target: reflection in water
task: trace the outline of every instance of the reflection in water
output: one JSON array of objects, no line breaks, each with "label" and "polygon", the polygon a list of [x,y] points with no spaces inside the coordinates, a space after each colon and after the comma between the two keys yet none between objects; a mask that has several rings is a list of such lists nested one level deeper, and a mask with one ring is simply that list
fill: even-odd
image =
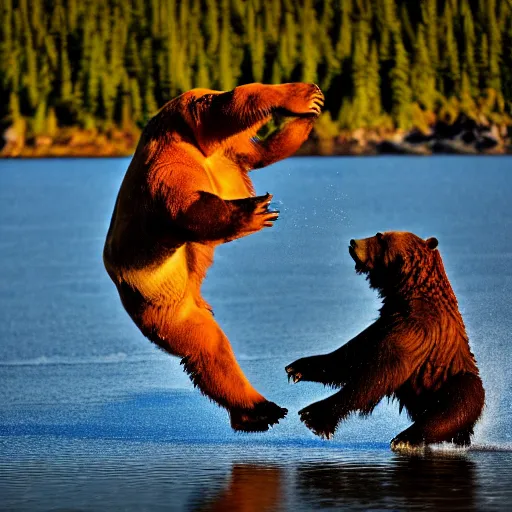
[{"label": "reflection in water", "polygon": [[283,494],[282,470],[274,466],[247,464],[233,464],[228,486],[216,497],[205,502],[194,508],[194,510],[204,512],[212,512],[216,511],[223,512],[234,510],[242,512],[270,512],[284,509]]},{"label": "reflection in water", "polygon": [[427,456],[396,456],[386,464],[363,466],[360,460],[356,463],[309,463],[298,466],[296,483],[300,496],[311,508],[364,509],[423,510],[475,510],[475,477],[474,464],[463,455],[453,456],[431,455]]}]

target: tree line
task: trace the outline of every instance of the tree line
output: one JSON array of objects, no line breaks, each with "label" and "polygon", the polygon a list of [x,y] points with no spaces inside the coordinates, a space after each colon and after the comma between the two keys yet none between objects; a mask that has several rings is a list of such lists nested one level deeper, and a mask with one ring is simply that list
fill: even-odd
[{"label": "tree line", "polygon": [[104,131],[113,126],[128,129],[142,126],[167,100],[195,86],[228,90],[242,83],[304,81],[318,83],[326,95],[326,110],[337,129],[386,126],[405,129],[425,126],[433,116],[452,118],[462,111],[473,117],[483,112],[498,121],[508,119],[512,104],[512,0],[101,0],[2,0],[0,8],[0,91],[5,99],[0,106],[0,119],[11,122],[24,117],[32,134],[53,133],[58,127],[73,126]]}]

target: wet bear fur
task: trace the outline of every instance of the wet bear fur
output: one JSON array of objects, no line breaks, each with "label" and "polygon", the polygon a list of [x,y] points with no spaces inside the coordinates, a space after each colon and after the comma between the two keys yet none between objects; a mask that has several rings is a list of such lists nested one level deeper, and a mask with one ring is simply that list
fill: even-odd
[{"label": "wet bear fur", "polygon": [[329,354],[302,358],[286,367],[289,378],[295,381],[315,381],[342,389],[324,400],[311,404],[299,412],[302,421],[319,436],[330,438],[342,420],[355,411],[368,416],[384,397],[396,399],[407,412],[414,423],[392,440],[392,448],[417,447],[447,441],[459,446],[470,446],[474,426],[482,412],[485,395],[475,358],[470,348],[464,323],[458,308],[457,300],[447,277],[435,237],[424,240],[409,232],[385,232],[369,238],[350,241],[349,252],[356,264],[356,272],[366,275],[371,287],[377,290],[383,300],[379,318],[360,334],[337,350]]}]

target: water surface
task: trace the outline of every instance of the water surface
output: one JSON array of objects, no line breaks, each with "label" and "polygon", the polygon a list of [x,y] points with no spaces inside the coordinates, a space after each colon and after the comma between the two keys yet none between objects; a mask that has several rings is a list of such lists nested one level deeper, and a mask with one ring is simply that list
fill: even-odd
[{"label": "water surface", "polygon": [[[71,508],[79,510],[223,510],[228,508],[252,510],[306,510],[326,508],[349,510],[492,510],[507,509],[512,498],[512,395],[511,358],[512,226],[510,158],[446,157],[416,158],[293,158],[252,174],[258,193],[271,192],[282,214],[275,227],[221,247],[203,288],[206,298],[214,307],[216,318],[229,337],[243,369],[257,389],[290,411],[287,419],[266,434],[246,435],[232,433],[226,413],[198,394],[176,360],[153,347],[131,323],[102,265],[101,250],[117,191],[129,161],[125,159],[0,161],[0,507],[10,510],[42,510]],[[320,441],[297,420],[298,409],[331,393],[318,384],[288,385],[283,367],[297,357],[333,350],[362,330],[377,316],[379,301],[362,276],[355,275],[347,241],[391,229],[410,230],[424,237],[435,236],[460,305],[487,392],[487,405],[470,452],[441,449],[421,457],[392,454],[387,443],[410,423],[395,404],[382,402],[368,420],[354,416],[341,426],[333,442]]]}]

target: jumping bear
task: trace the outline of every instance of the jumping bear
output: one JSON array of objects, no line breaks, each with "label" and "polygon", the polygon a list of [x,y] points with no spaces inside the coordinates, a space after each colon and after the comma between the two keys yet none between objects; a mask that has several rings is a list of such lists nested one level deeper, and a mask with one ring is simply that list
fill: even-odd
[{"label": "jumping bear", "polygon": [[[185,93],[167,103],[148,123],[143,132],[118,194],[104,249],[104,264],[119,293],[123,306],[144,335],[167,352],[178,357],[194,383],[206,396],[229,411],[232,429],[243,431],[264,431],[286,415],[287,410],[267,400],[253,388],[237,363],[228,339],[213,318],[211,308],[201,296],[201,284],[212,262],[215,246],[271,227],[280,212],[268,210],[272,195],[256,196],[247,171],[266,166],[293,154],[307,138],[323,105],[324,97],[317,85],[301,83],[266,85],[256,83],[240,86],[229,92],[195,89]],[[263,141],[256,134],[276,113],[294,118]]]},{"label": "jumping bear", "polygon": [[340,422],[353,412],[369,415],[384,396],[396,398],[400,405],[400,412],[404,406],[414,423],[391,441],[392,448],[415,447],[446,441],[450,441],[460,446],[470,445],[474,425],[480,416],[484,405],[484,391],[475,359],[470,349],[465,328],[454,293],[445,272],[435,237],[424,240],[409,232],[386,232],[364,239],[350,241],[349,252],[355,262],[355,271],[366,275],[371,287],[378,290],[383,302],[379,318],[360,334],[337,350],[329,354],[302,358],[286,367],[289,379],[318,382],[343,389],[326,399],[312,404],[299,412],[301,419],[313,432],[322,437],[330,438]]}]

